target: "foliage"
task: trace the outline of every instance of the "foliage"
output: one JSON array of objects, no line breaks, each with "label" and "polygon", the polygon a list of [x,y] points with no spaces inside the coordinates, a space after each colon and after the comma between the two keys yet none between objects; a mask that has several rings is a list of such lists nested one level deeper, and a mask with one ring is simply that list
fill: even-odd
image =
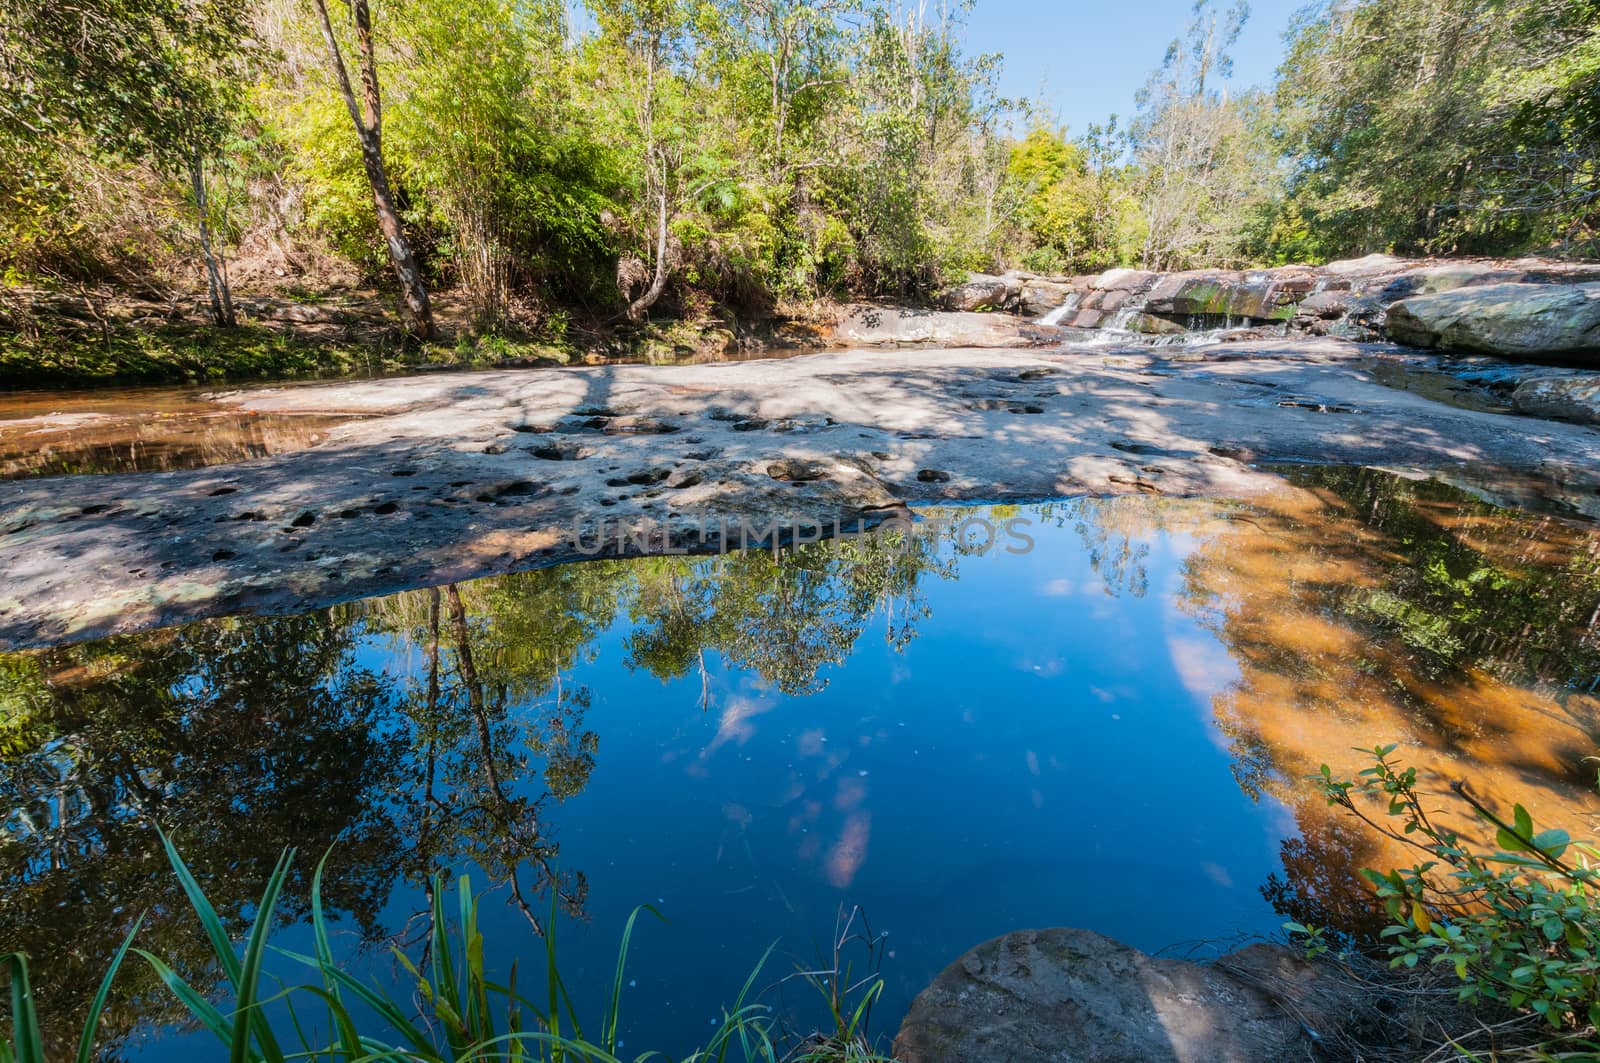
[{"label": "foliage", "polygon": [[1247,261],[1243,240],[1248,232],[1251,213],[1263,198],[1272,173],[1270,153],[1257,132],[1255,95],[1230,98],[1219,85],[1231,72],[1230,48],[1236,41],[1249,12],[1242,0],[1219,19],[1206,0],[1198,0],[1185,35],[1171,42],[1162,67],[1153,74],[1138,96],[1139,112],[1128,136],[1137,171],[1132,183],[1142,216],[1144,239],[1139,261],[1144,268],[1161,270],[1203,265],[1239,265]]},{"label": "foliage", "polygon": [[388,334],[332,340],[315,340],[263,326],[247,325],[225,329],[208,326],[166,326],[138,328],[119,325],[108,327],[102,336],[65,335],[58,331],[29,336],[0,332],[0,378],[22,385],[107,383],[117,381],[172,382],[325,377],[439,365],[470,366],[529,360],[558,364],[567,361],[567,351],[538,341],[489,337],[473,340],[463,337],[456,345],[418,344]]},{"label": "foliage", "polygon": [[[1248,11],[1201,0],[1140,94],[1131,122],[1111,116],[1073,136],[1028,103],[998,96],[999,56],[965,54],[961,43],[973,3],[906,6],[890,0],[593,0],[573,11],[557,0],[410,0],[377,6],[372,36],[385,116],[383,154],[397,222],[428,285],[459,290],[469,335],[603,332],[623,317],[674,316],[696,329],[739,330],[742,321],[851,298],[923,299],[972,270],[1098,271],[1117,266],[1169,269],[1314,260],[1369,251],[1581,254],[1594,248],[1600,221],[1600,0],[1323,0],[1295,20],[1275,86],[1241,91],[1229,81],[1229,54]],[[165,291],[191,288],[202,275],[226,303],[230,258],[243,284],[311,283],[339,269],[392,285],[370,185],[307,0],[95,0],[67,6],[0,0],[0,151],[0,265],[12,280],[59,278]]]},{"label": "foliage", "polygon": [[[558,967],[554,912],[544,937],[545,995],[538,1003],[518,990],[515,968],[505,985],[493,980],[485,965],[483,937],[478,927],[478,904],[466,875],[458,880],[453,914],[443,875],[434,880],[427,946],[420,964],[396,948],[395,955],[414,980],[421,1013],[344,970],[335,958],[322,899],[326,856],[311,877],[309,910],[314,954],[293,953],[268,946],[275,911],[289,881],[295,850],[283,851],[256,905],[240,952],[199,882],[168,838],[163,837],[166,854],[225,982],[225,1005],[191,984],[161,956],[136,945],[143,920],[137,922],[112,959],[86,1016],[75,1057],[80,1063],[96,1058],[101,1014],[119,970],[130,949],[143,960],[199,1026],[217,1037],[237,1063],[285,1063],[290,1059],[450,1061],[472,1059],[536,1060],[554,1063],[620,1063],[618,1031],[623,979],[635,922],[643,908],[635,910],[624,927],[610,996],[594,1039],[587,1039]],[[865,1017],[883,985],[875,974],[827,996],[840,1027],[835,1036],[807,1039],[791,1053],[771,1009],[750,997],[766,960],[763,956],[705,1045],[684,1058],[686,1063],[730,1060],[879,1061],[864,1037]],[[3,958],[11,989],[11,1036],[0,1047],[0,1063],[45,1063],[40,1017],[30,985],[26,955],[13,953]],[[264,967],[269,950],[310,970],[314,981],[274,988]],[[848,969],[838,965],[839,950],[852,939],[842,936],[833,969],[802,973],[824,987],[848,980]],[[267,1007],[281,1003],[290,1022],[274,1024]],[[313,1012],[323,1017],[320,1024],[301,1020]],[[660,1054],[648,1051],[634,1058],[642,1061]]]},{"label": "foliage", "polygon": [[1590,0],[1364,0],[1354,4],[1322,3],[1307,10],[1294,26],[1276,92],[1283,146],[1295,160],[1292,206],[1310,230],[1302,244],[1325,256],[1378,250],[1491,253],[1551,245],[1575,251],[1593,243],[1600,215],[1600,104],[1592,88],[1600,71],[1600,6]]},{"label": "foliage", "polygon": [[[1486,1001],[1539,1014],[1553,1027],[1579,1029],[1600,1024],[1600,875],[1589,863],[1600,851],[1559,829],[1537,830],[1529,812],[1519,804],[1502,817],[1458,781],[1451,788],[1494,832],[1494,849],[1485,849],[1442,822],[1431,796],[1418,788],[1417,770],[1392,759],[1396,745],[1371,749],[1372,764],[1353,781],[1336,778],[1325,764],[1317,780],[1327,798],[1389,838],[1417,849],[1425,858],[1413,866],[1386,871],[1365,870],[1391,920],[1383,932],[1393,967],[1415,967],[1423,962],[1451,967],[1460,980],[1459,998],[1468,1002]],[[1308,936],[1314,950],[1326,947],[1322,933],[1294,924],[1291,929]],[[1375,819],[1367,808],[1376,800],[1399,828]]]}]

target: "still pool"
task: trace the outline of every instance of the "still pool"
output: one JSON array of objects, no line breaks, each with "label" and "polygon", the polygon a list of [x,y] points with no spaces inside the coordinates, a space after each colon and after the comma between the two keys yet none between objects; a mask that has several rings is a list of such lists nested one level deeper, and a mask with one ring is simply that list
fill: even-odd
[{"label": "still pool", "polygon": [[[161,857],[156,827],[170,831],[223,916],[242,925],[283,847],[299,849],[275,943],[303,951],[310,870],[331,845],[325,894],[349,966],[407,993],[391,944],[415,955],[426,927],[425,883],[438,871],[472,875],[492,971],[543,971],[541,932],[555,932],[567,987],[592,1019],[609,993],[623,922],[644,903],[624,978],[622,1028],[628,1056],[651,1047],[679,1056],[699,1043],[772,943],[761,996],[801,1028],[821,1020],[816,999],[790,972],[828,962],[841,912],[869,927],[877,947],[849,946],[855,966],[880,964],[885,988],[871,1018],[885,1045],[914,994],[968,946],[1011,929],[1062,925],[1092,928],[1147,950],[1209,956],[1299,918],[1368,933],[1373,919],[1359,868],[1404,860],[1333,811],[1304,779],[1326,762],[1348,774],[1365,765],[1355,748],[1391,742],[1434,783],[1465,777],[1489,801],[1521,800],[1541,821],[1579,826],[1594,809],[1591,757],[1600,728],[1600,532],[1582,523],[1498,508],[1445,486],[1365,469],[1291,471],[1281,492],[1247,502],[1129,498],[924,512],[919,529],[847,538],[778,553],[591,562],[395,595],[295,617],[245,617],[0,657],[0,952],[29,952],[51,1040],[68,1039],[118,941],[140,912],[150,912],[140,942],[205,982],[205,946]],[[135,1058],[226,1056],[217,1042],[176,1022],[180,1012],[145,968],[128,966],[106,1022]],[[305,977],[280,956],[272,968],[290,981]],[[1012,529],[984,550],[985,526]]]}]

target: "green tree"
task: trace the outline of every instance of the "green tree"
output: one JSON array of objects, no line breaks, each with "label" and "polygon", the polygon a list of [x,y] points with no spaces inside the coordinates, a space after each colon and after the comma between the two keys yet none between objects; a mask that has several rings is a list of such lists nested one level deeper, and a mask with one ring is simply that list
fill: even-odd
[{"label": "green tree", "polygon": [[1276,91],[1285,148],[1295,158],[1294,204],[1307,218],[1323,253],[1331,255],[1381,250],[1434,253],[1515,251],[1552,242],[1573,251],[1593,240],[1600,214],[1600,111],[1593,88],[1600,73],[1600,6],[1590,0],[1409,0],[1399,3],[1364,2],[1313,6],[1295,23]]},{"label": "green tree", "polygon": [[358,102],[328,10],[327,0],[313,0],[337,85],[355,129],[378,223],[415,329],[423,339],[433,339],[437,332],[427,289],[401,221],[382,155],[382,99],[378,77],[376,51],[369,0],[349,0],[362,86],[362,99]]},{"label": "green tree", "polygon": [[1138,113],[1128,135],[1138,172],[1134,185],[1145,231],[1140,263],[1147,269],[1170,269],[1196,265],[1230,265],[1240,263],[1253,205],[1263,193],[1271,172],[1250,127],[1250,98],[1230,98],[1221,85],[1231,73],[1230,49],[1236,42],[1249,11],[1241,0],[1220,17],[1207,0],[1197,0],[1187,32],[1170,43],[1163,63],[1137,95]]},{"label": "green tree", "polygon": [[223,254],[213,237],[207,165],[223,153],[242,116],[249,15],[243,0],[94,0],[73,6],[4,0],[0,12],[0,142],[19,163],[16,174],[0,181],[14,210],[62,209],[61,175],[51,172],[65,145],[81,139],[100,152],[154,164],[162,173],[187,179],[214,323],[231,326],[236,322]]}]

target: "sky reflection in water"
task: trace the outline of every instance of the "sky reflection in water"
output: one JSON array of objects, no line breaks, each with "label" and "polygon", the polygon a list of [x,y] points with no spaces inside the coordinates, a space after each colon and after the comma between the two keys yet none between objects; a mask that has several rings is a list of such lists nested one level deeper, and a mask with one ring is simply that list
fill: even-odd
[{"label": "sky reflection in water", "polygon": [[[331,904],[348,914],[341,940],[375,976],[396,978],[392,963],[369,944],[416,933],[427,869],[468,869],[497,888],[482,914],[494,966],[536,970],[554,889],[568,985],[580,999],[603,1000],[622,923],[636,904],[654,903],[669,921],[640,923],[623,1003],[628,1050],[690,1048],[775,938],[774,979],[823,952],[840,906],[859,905],[887,941],[877,1032],[889,1036],[913,994],[966,947],[1009,929],[1084,925],[1150,950],[1273,932],[1286,917],[1331,919],[1359,929],[1365,914],[1355,870],[1386,857],[1297,783],[1324,760],[1353,771],[1351,746],[1398,740],[1413,761],[1568,823],[1590,808],[1582,759],[1594,751],[1600,551],[1590,528],[1492,508],[1443,487],[1360,470],[1305,470],[1279,495],[1247,504],[1131,498],[996,509],[991,518],[1029,520],[1030,553],[966,554],[947,537],[860,537],[783,554],[591,563],[401,595],[297,618],[243,618],[0,659],[7,890],[0,931],[40,960],[47,1014],[81,1008],[129,916],[174,896],[153,855],[152,821],[173,829],[224,913],[245,911],[284,843],[301,847],[299,897],[316,856],[336,837]],[[156,915],[146,946],[198,958],[182,911]],[[111,1014],[125,1028],[161,1000],[153,992]],[[168,1051],[170,1032],[142,1046],[149,1059]],[[304,929],[289,925],[277,941],[303,947]]]}]

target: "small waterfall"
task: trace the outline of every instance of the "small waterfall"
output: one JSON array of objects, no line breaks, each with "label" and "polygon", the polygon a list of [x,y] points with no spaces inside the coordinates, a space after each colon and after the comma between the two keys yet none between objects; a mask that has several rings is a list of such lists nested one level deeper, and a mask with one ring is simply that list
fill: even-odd
[{"label": "small waterfall", "polygon": [[1130,323],[1135,316],[1141,312],[1142,304],[1125,306],[1115,312],[1109,321],[1102,325],[1102,329],[1114,331],[1127,331]]},{"label": "small waterfall", "polygon": [[1083,297],[1082,292],[1074,291],[1068,294],[1062,305],[1048,312],[1039,319],[1038,324],[1045,326],[1059,326],[1064,319],[1075,312]]}]

